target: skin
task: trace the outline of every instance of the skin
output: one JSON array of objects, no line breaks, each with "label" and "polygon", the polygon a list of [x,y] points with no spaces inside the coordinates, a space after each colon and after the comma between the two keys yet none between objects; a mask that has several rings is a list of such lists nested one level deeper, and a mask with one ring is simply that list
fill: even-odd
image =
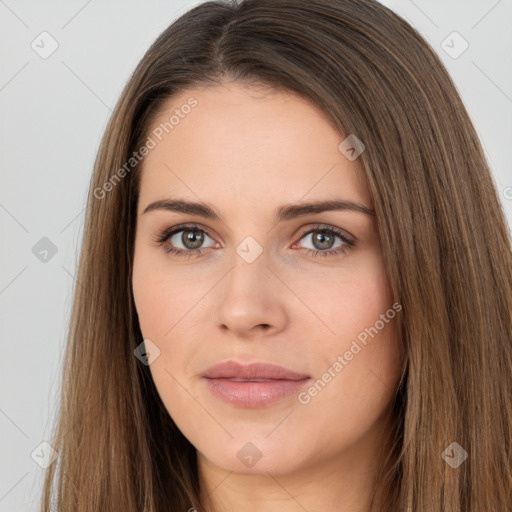
[{"label": "skin", "polygon": [[[319,380],[364,329],[374,325],[393,303],[374,217],[355,211],[327,211],[274,223],[273,216],[278,206],[315,200],[342,199],[373,208],[360,160],[349,161],[337,148],[345,138],[320,109],[296,95],[237,82],[225,82],[221,85],[190,89],[166,101],[150,132],[193,96],[199,103],[145,156],[141,177],[133,274],[133,290],[141,331],[161,352],[149,367],[161,399],[176,424],[197,450],[202,495],[211,511],[266,511],[335,510],[342,512],[365,511],[373,489],[378,456],[386,444],[390,426],[386,416],[399,381],[402,355],[396,341],[395,320],[389,322],[308,404],[301,403],[296,395],[256,409],[245,409],[223,402],[211,394],[200,374],[216,363],[232,359],[246,363],[258,361],[272,362]],[[317,224],[342,229],[356,239],[356,245],[338,254],[315,258],[308,250],[321,252],[323,245],[314,244],[314,233],[306,234]],[[154,241],[165,229],[183,223],[195,223],[205,231],[201,255],[184,258],[165,252],[168,247],[184,250],[198,246],[182,244],[181,232],[163,244]],[[170,197],[208,203],[220,213],[221,221],[162,209],[143,213],[149,203]],[[264,251],[250,264],[235,250],[250,235]],[[250,469],[236,455],[250,441],[261,452],[261,459]],[[333,251],[345,243],[336,236]]]}]

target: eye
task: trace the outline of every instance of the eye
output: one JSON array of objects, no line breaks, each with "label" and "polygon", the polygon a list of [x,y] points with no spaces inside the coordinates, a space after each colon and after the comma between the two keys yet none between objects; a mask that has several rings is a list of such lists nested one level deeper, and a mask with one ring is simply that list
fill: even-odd
[{"label": "eye", "polygon": [[182,257],[188,257],[192,255],[199,255],[203,253],[199,248],[204,242],[206,237],[213,241],[213,247],[217,244],[208,236],[207,232],[196,225],[191,224],[174,226],[167,229],[157,237],[156,242],[164,246],[166,252]]},{"label": "eye", "polygon": [[[317,225],[310,229],[301,236],[301,240],[309,239],[313,247],[312,249],[307,248],[307,254],[316,257],[323,257],[339,255],[345,253],[350,249],[355,246],[355,238],[342,230],[331,226]],[[338,239],[339,243],[336,243],[336,239]]]}]

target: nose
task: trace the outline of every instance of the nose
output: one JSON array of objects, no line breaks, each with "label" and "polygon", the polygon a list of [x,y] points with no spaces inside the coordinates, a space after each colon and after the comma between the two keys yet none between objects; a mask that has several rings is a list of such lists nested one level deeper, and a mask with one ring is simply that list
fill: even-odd
[{"label": "nose", "polygon": [[264,252],[255,261],[248,263],[237,255],[234,261],[233,266],[217,288],[215,300],[218,305],[215,311],[217,324],[224,333],[231,333],[234,337],[247,339],[259,335],[272,335],[285,329],[288,319],[286,302],[289,298],[289,293],[269,266],[269,262]]}]

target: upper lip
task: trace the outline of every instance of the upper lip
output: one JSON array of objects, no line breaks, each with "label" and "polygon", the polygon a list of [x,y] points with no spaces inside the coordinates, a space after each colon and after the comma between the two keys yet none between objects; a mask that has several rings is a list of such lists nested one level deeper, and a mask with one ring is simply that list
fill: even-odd
[{"label": "upper lip", "polygon": [[309,378],[309,375],[295,372],[289,369],[273,364],[259,362],[248,364],[242,364],[235,361],[227,361],[215,365],[211,367],[203,373],[203,377],[212,379],[217,378],[236,378],[249,380],[254,379],[285,380],[291,380],[295,381]]}]

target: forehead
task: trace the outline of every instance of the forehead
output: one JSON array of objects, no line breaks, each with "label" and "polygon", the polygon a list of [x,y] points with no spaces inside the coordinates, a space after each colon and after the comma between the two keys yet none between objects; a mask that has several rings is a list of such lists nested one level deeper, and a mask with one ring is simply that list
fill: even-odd
[{"label": "forehead", "polygon": [[232,201],[242,196],[248,200],[269,202],[274,195],[279,203],[284,193],[292,202],[317,193],[335,194],[370,203],[363,170],[359,160],[349,161],[337,148],[345,137],[322,110],[305,99],[291,92],[247,85],[237,81],[219,85],[189,89],[166,100],[153,120],[148,131],[155,144],[143,161],[141,181],[141,197],[152,199],[163,197],[169,192],[212,201]]}]

